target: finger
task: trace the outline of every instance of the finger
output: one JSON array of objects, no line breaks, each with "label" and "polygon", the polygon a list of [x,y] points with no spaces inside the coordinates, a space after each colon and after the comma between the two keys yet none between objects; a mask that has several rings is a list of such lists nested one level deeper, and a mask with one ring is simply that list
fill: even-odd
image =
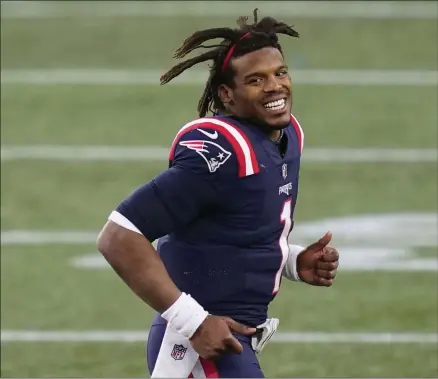
[{"label": "finger", "polygon": [[253,328],[237,322],[234,320],[228,317],[224,317],[223,319],[225,320],[227,324],[230,329],[231,330],[237,333],[245,335],[251,335],[255,333],[257,328]]},{"label": "finger", "polygon": [[212,361],[214,361],[220,358],[221,356],[222,355],[220,350],[216,349],[212,352],[211,352],[200,354],[201,355],[199,356],[205,360]]},{"label": "finger", "polygon": [[335,262],[339,260],[339,254],[337,250],[333,249],[328,252],[324,254],[320,257],[320,260],[327,262]]},{"label": "finger", "polygon": [[329,287],[333,284],[333,280],[332,279],[318,278],[319,285],[322,286]]},{"label": "finger", "polygon": [[243,350],[243,348],[239,341],[233,336],[230,334],[229,336],[224,339],[225,347],[225,352],[230,353],[235,353],[240,354]]},{"label": "finger", "polygon": [[333,279],[336,277],[337,271],[335,270],[317,270],[317,275],[319,278],[328,279]]},{"label": "finger", "polygon": [[316,251],[322,254],[322,252],[330,242],[332,238],[332,234],[331,232],[327,232],[325,235],[316,242],[308,246],[305,250]]},{"label": "finger", "polygon": [[337,269],[339,265],[339,263],[338,261],[330,262],[317,261],[316,264],[316,268],[320,270],[325,270],[329,271]]},{"label": "finger", "polygon": [[329,230],[320,240],[319,238],[318,244],[323,247],[328,245],[331,241],[332,237],[332,234]]}]

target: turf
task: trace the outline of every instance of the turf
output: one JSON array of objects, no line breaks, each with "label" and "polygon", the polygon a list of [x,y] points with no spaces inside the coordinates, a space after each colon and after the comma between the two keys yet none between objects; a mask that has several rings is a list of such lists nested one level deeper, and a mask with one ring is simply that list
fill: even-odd
[{"label": "turf", "polygon": [[[429,216],[437,213],[437,162],[395,163],[306,163],[302,165],[296,225],[313,225],[316,239],[324,230],[315,226],[317,221],[331,217],[334,227],[347,217],[351,221],[340,229],[341,234],[355,236],[341,252],[341,268],[335,284],[330,290],[285,282],[269,313],[281,319],[280,332],[438,333],[438,271],[367,271],[355,260],[355,270],[342,269],[342,260],[361,259],[369,263],[376,259],[373,248],[381,248],[391,263],[437,258],[436,231],[427,229],[431,225],[410,223],[407,229],[378,224],[378,215],[400,215],[400,221],[408,221],[406,212]],[[113,85],[26,85],[2,84],[1,145],[58,145],[169,146],[179,126],[196,116],[196,106],[203,86]],[[153,313],[108,269],[77,268],[72,263],[78,258],[97,253],[92,241],[58,244],[5,244],[2,237],[1,272],[1,312],[2,330],[40,331],[147,330]],[[197,28],[233,23],[234,18],[68,17],[64,19],[40,19],[2,20],[1,51],[2,69],[82,68],[165,69],[174,63],[170,58],[182,39]],[[1,162],[1,215],[2,233],[20,229],[26,231],[86,231],[97,234],[112,209],[137,186],[145,182],[167,166],[165,161],[121,162],[69,162],[24,160]],[[434,86],[328,86],[295,84],[294,89],[294,110],[305,129],[305,148],[437,148],[437,91]],[[437,20],[306,19],[285,17],[284,21],[293,22],[303,37],[292,41],[283,38],[288,63],[295,69],[386,69],[437,70]],[[407,343],[357,343],[270,343],[260,358],[267,377],[436,377],[438,373],[437,344]],[[147,377],[144,343],[79,342],[1,342],[1,377]],[[354,217],[368,216],[383,235],[377,238]],[[351,248],[362,248],[364,253],[353,257]],[[406,255],[390,256],[396,248]],[[343,241],[335,233],[334,242]]]}]

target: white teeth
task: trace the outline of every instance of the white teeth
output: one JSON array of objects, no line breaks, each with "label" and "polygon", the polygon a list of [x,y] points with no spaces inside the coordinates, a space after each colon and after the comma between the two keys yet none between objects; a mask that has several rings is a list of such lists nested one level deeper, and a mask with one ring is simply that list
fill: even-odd
[{"label": "white teeth", "polygon": [[281,99],[281,100],[274,101],[266,104],[263,106],[266,108],[274,110],[279,110],[285,107],[285,99]]}]

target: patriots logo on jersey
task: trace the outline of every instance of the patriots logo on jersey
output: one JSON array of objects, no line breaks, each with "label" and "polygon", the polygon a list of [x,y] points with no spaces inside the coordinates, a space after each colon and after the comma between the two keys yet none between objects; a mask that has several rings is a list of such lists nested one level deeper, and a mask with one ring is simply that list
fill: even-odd
[{"label": "patriots logo on jersey", "polygon": [[225,163],[232,154],[228,151],[218,144],[210,141],[198,140],[192,140],[190,141],[183,141],[179,143],[179,144],[197,152],[206,162],[211,173],[215,172],[219,167]]}]

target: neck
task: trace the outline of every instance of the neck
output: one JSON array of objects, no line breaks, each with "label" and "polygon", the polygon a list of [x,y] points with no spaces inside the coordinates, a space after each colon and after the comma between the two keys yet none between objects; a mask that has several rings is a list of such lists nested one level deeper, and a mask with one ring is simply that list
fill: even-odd
[{"label": "neck", "polygon": [[282,130],[273,130],[269,133],[269,137],[271,141],[276,142],[281,138],[282,134]]}]

